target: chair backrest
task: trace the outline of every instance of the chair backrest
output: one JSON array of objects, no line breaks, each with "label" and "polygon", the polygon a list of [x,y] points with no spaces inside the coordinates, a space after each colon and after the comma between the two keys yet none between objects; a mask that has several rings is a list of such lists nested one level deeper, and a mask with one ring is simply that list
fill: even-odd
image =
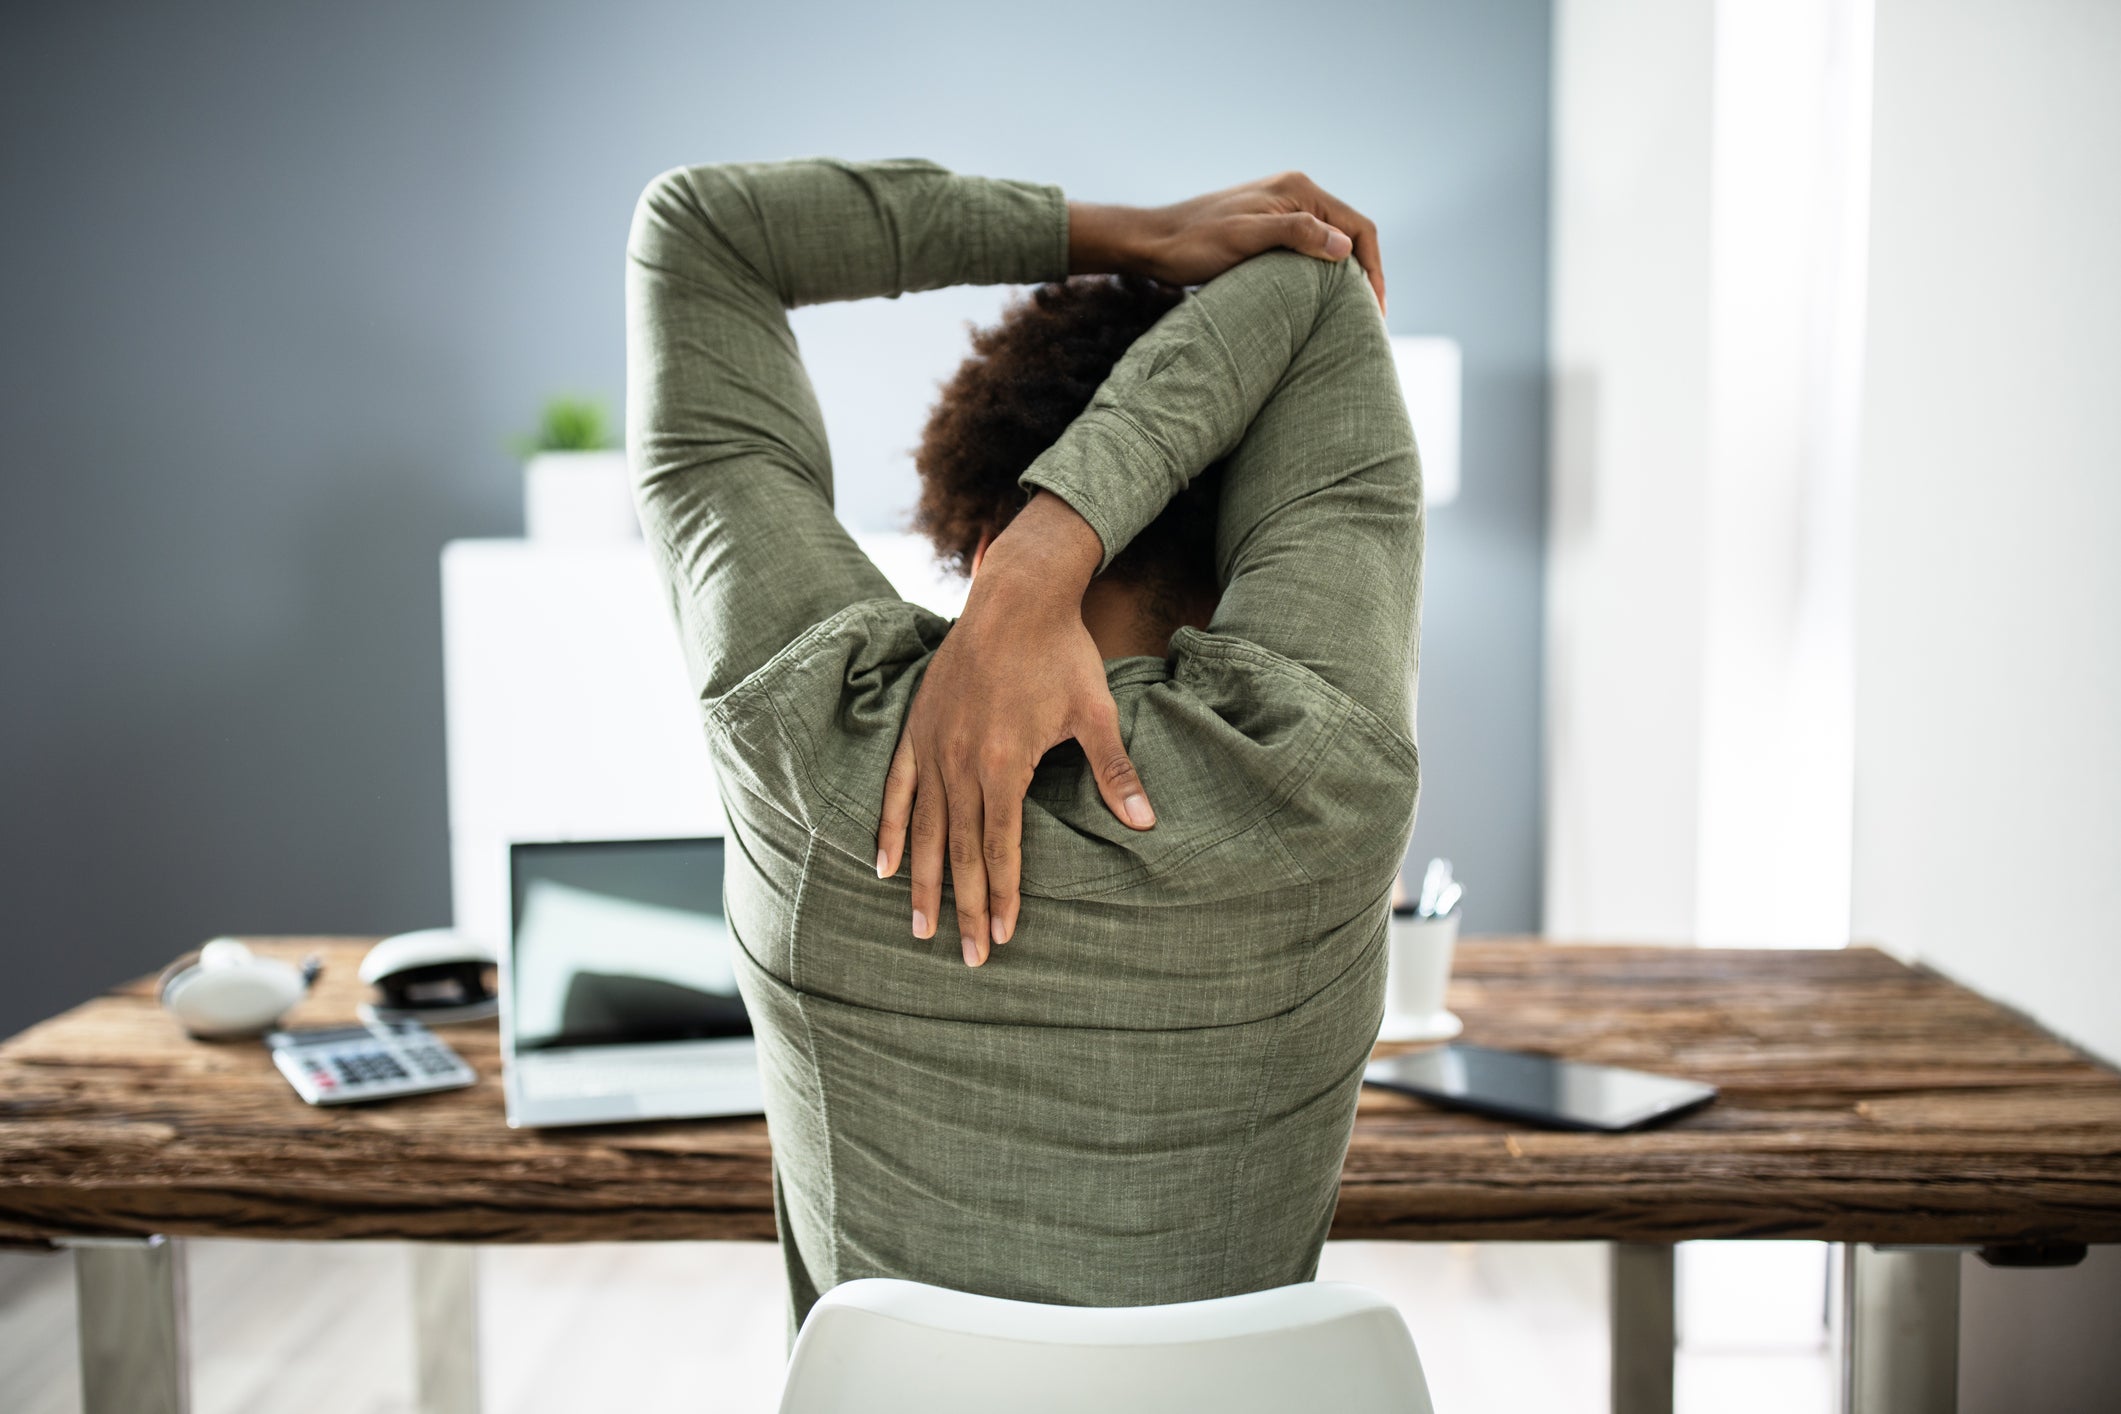
[{"label": "chair backrest", "polygon": [[1082,1308],[993,1299],[900,1280],[864,1279],[839,1285],[814,1306],[796,1341],[780,1408],[782,1414],[1020,1414],[1167,1414],[1188,1409],[1233,1414],[1326,1410],[1339,1414],[1434,1414],[1417,1352],[1403,1320],[1388,1302],[1363,1288],[1339,1283],[1310,1283],[1196,1303],[1135,1308]]}]

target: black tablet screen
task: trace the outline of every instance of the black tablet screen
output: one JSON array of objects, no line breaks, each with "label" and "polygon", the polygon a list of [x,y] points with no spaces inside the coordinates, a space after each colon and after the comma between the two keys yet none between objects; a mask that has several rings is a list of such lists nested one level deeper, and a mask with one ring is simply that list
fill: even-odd
[{"label": "black tablet screen", "polygon": [[1553,1057],[1467,1045],[1452,1045],[1407,1053],[1371,1063],[1365,1074],[1366,1082],[1447,1105],[1558,1128],[1624,1130],[1704,1104],[1716,1096],[1714,1086],[1633,1070],[1572,1062]]}]

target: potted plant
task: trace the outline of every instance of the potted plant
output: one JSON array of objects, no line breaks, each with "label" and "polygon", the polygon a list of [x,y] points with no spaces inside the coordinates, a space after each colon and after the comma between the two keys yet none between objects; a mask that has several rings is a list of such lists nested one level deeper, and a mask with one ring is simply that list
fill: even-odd
[{"label": "potted plant", "polygon": [[547,399],[535,431],[515,443],[518,454],[525,457],[525,535],[535,541],[601,541],[640,538],[625,452],[614,435],[610,418],[602,402],[589,398],[557,396]]}]

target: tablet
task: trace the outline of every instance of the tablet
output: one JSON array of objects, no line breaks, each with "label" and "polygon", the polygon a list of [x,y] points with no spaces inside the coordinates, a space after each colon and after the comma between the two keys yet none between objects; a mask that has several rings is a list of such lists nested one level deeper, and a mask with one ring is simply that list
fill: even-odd
[{"label": "tablet", "polygon": [[1448,1106],[1554,1128],[1616,1132],[1637,1128],[1702,1106],[1715,1098],[1716,1088],[1703,1083],[1621,1068],[1572,1062],[1555,1057],[1466,1045],[1452,1045],[1407,1053],[1370,1063],[1364,1075],[1367,1083]]}]

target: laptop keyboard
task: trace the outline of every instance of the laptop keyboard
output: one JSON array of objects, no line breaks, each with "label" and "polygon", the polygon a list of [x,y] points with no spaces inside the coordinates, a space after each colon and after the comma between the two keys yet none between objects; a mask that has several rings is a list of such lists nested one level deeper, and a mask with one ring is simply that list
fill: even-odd
[{"label": "laptop keyboard", "polygon": [[534,1101],[580,1098],[614,1094],[651,1095],[737,1083],[755,1078],[758,1069],[755,1054],[747,1048],[726,1054],[696,1052],[659,1057],[643,1056],[575,1061],[564,1065],[540,1064],[525,1067],[519,1080],[523,1098]]}]

